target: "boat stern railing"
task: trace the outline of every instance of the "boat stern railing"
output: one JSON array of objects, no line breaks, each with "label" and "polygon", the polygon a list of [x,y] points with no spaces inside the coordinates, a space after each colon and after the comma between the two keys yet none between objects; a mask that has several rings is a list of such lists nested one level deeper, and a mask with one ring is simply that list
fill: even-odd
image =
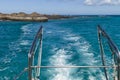
[{"label": "boat stern railing", "polygon": [[[120,80],[120,56],[119,50],[115,44],[114,44],[112,40],[106,32],[98,25],[97,30],[98,28],[98,40],[100,48],[101,58],[102,62],[102,66],[95,66],[97,65],[93,66],[95,65],[91,66],[41,66],[42,50],[42,39],[43,31],[43,27],[40,27],[40,28],[37,33],[34,39],[30,50],[28,54],[28,68],[25,68],[24,71],[28,71],[28,80],[40,80],[40,69],[43,68],[100,68],[104,69],[105,76],[106,80],[109,80],[109,77],[107,73],[107,68],[111,68],[114,69],[115,73],[113,80]],[[114,56],[113,58],[115,63],[113,63],[115,64],[110,66],[106,65],[106,61],[104,56],[105,56],[104,48],[102,44],[103,44],[102,41],[102,37],[106,39],[107,41],[112,54]],[[38,54],[38,58],[37,65],[34,64],[34,61],[35,55],[37,51],[36,52],[37,48],[39,50],[37,54]],[[33,73],[34,68],[35,69],[37,69],[35,73]],[[19,77],[17,77],[13,80],[15,80]],[[23,72],[20,74],[21,75]]]},{"label": "boat stern railing", "polygon": [[[41,26],[36,35],[34,39],[30,50],[28,54],[28,80],[32,80],[33,76],[32,78],[33,75],[32,66],[34,66],[34,56],[36,52],[37,49],[39,48],[38,59],[37,66],[40,66],[41,65],[41,61],[42,49],[42,37],[43,31],[43,27]],[[37,72],[35,74],[34,78],[38,78],[36,77],[40,76],[40,68],[37,68]],[[39,46],[40,47],[38,47],[38,46]]]}]

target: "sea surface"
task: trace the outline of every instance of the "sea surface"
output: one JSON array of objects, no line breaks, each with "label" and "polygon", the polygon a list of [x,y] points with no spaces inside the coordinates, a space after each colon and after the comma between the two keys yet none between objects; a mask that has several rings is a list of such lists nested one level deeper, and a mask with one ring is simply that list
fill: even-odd
[{"label": "sea surface", "polygon": [[[30,49],[31,45],[36,33],[42,24],[43,28],[43,40],[42,61],[42,66],[84,66],[91,65],[89,66],[98,65],[98,66],[102,65],[98,42],[97,33],[97,25],[99,24],[111,37],[118,47],[119,49],[120,45],[120,16],[93,16],[91,17],[81,17],[66,19],[50,20],[47,22],[33,22],[5,21],[1,21],[0,24],[0,80],[13,80],[14,77],[20,73],[23,69],[27,67],[28,63],[28,53]],[[104,73],[102,68],[90,68],[86,69],[82,68],[83,69],[75,68],[60,68],[54,69],[56,68],[52,68],[50,69],[41,69],[41,74],[40,79],[43,80],[105,80],[105,78]],[[106,57],[106,64],[108,65],[112,65],[112,54],[111,54],[106,42],[104,41]],[[27,80],[28,76],[26,71],[18,80]],[[107,69],[109,77],[110,80],[112,80],[113,70],[111,69]]]}]

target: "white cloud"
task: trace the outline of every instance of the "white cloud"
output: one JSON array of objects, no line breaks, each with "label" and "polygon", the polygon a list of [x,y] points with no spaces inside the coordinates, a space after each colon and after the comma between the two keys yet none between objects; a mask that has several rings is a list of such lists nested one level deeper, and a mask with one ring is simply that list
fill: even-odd
[{"label": "white cloud", "polygon": [[86,5],[119,5],[120,4],[120,0],[85,0],[84,3]]},{"label": "white cloud", "polygon": [[101,5],[106,4],[110,4],[110,5],[115,3],[117,1],[107,0],[102,0],[100,3]]},{"label": "white cloud", "polygon": [[104,3],[108,3],[108,4],[112,3],[112,0],[103,0]]},{"label": "white cloud", "polygon": [[83,2],[87,5],[93,5],[93,0],[86,0]]}]

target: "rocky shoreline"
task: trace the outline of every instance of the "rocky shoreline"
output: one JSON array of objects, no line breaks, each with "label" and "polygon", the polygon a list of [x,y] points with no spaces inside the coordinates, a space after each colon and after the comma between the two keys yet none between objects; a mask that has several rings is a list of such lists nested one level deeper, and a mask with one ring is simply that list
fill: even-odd
[{"label": "rocky shoreline", "polygon": [[8,14],[0,13],[0,20],[3,21],[11,20],[12,21],[32,21],[45,22],[49,20],[50,19],[59,19],[66,18],[70,18],[70,16],[56,15],[49,15],[41,14],[34,12],[30,14],[24,13],[25,12],[20,12],[18,13],[14,13]]}]

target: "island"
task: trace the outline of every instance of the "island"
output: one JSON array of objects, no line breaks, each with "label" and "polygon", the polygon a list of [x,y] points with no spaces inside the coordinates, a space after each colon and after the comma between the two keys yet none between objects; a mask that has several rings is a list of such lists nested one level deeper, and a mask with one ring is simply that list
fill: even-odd
[{"label": "island", "polygon": [[17,13],[12,13],[10,14],[0,13],[0,20],[3,21],[9,21],[7,20],[16,21],[32,21],[45,22],[49,20],[50,19],[57,19],[70,18],[70,16],[58,15],[52,15],[40,14],[36,12],[34,12],[30,14],[24,13],[25,12],[21,12]]}]

